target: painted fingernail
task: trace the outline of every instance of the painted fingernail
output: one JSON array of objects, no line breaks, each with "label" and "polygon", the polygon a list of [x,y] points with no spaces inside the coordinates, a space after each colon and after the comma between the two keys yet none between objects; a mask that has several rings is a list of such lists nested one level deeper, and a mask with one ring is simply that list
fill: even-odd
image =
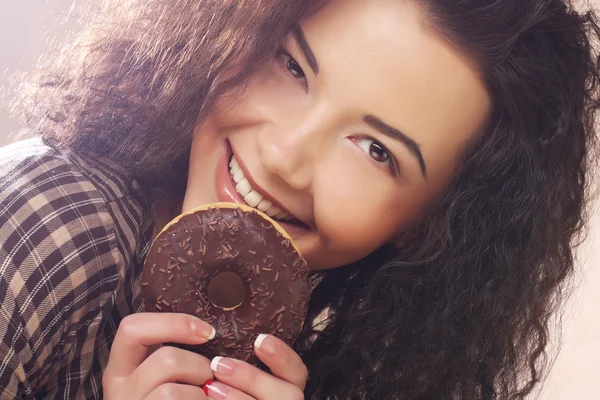
[{"label": "painted fingernail", "polygon": [[198,337],[210,340],[214,339],[216,335],[216,329],[203,321],[199,320],[197,321],[192,321],[191,326],[192,330]]},{"label": "painted fingernail", "polygon": [[211,370],[223,376],[227,376],[232,377],[237,373],[238,366],[237,368],[236,362],[230,359],[224,358],[220,356],[216,356],[211,362],[210,366]]},{"label": "painted fingernail", "polygon": [[209,399],[214,400],[223,400],[227,399],[227,397],[231,389],[230,387],[220,382],[212,381],[213,380],[206,382],[203,386],[205,393]]},{"label": "painted fingernail", "polygon": [[204,385],[202,385],[202,388],[206,395],[208,396],[208,389],[211,384],[215,382],[216,381],[212,380],[208,379],[210,380],[206,381]]},{"label": "painted fingernail", "polygon": [[268,356],[275,356],[277,352],[277,345],[276,341],[271,338],[267,335],[263,334],[260,334],[255,341],[254,346],[255,348],[260,350],[264,354]]}]

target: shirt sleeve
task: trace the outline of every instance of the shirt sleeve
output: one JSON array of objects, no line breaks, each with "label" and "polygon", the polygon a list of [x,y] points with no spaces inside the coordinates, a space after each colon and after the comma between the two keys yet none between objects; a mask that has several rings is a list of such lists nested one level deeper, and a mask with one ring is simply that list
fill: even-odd
[{"label": "shirt sleeve", "polygon": [[[47,395],[49,382],[62,383],[54,380],[65,370],[81,372],[76,379],[83,380],[94,355],[96,334],[101,328],[103,310],[109,310],[115,299],[116,287],[121,284],[124,267],[110,205],[89,182],[64,169],[37,165],[26,174],[26,182],[15,189],[15,181],[7,183],[12,185],[7,195],[6,180],[0,180],[0,193],[5,189],[4,196],[0,197],[0,399],[39,398]],[[77,383],[70,382],[75,390]]]}]

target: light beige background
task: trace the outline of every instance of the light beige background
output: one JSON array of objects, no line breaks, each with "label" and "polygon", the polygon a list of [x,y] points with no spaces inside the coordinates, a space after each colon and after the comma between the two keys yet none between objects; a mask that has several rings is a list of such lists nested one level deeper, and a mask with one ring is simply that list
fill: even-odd
[{"label": "light beige background", "polygon": [[[544,400],[600,400],[600,212],[597,207],[593,210],[590,237],[579,252],[578,272],[574,283],[576,287],[565,313],[562,337],[557,334],[553,345],[561,341],[562,345],[551,375],[538,398]],[[3,0],[0,9],[0,86],[5,88],[1,91],[6,94],[10,75],[17,70],[31,68],[41,53],[65,37],[65,31],[74,27],[72,12],[73,0]],[[9,135],[17,131],[21,127],[10,118],[5,107],[0,106],[0,145],[8,142]],[[593,1],[600,7],[600,0]],[[69,13],[72,17],[67,20]],[[85,2],[90,0],[79,0]]]}]

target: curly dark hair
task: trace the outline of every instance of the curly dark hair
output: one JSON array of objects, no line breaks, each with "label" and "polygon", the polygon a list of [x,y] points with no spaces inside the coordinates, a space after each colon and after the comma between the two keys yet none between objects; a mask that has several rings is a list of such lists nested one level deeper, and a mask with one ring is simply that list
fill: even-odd
[{"label": "curly dark hair", "polygon": [[[595,148],[594,118],[600,104],[598,99],[599,63],[592,45],[600,34],[593,12],[576,11],[572,4],[559,0],[420,0],[427,26],[470,55],[478,67],[492,99],[492,111],[484,134],[464,152],[456,179],[427,215],[407,230],[402,248],[386,245],[358,263],[327,271],[311,300],[309,320],[328,310],[328,317],[317,333],[309,322],[296,346],[310,370],[307,399],[524,399],[543,378],[547,362],[548,322],[565,297],[565,284],[574,267],[573,249],[582,237],[589,186],[587,176]],[[193,131],[222,91],[240,86],[259,64],[273,53],[282,37],[310,11],[315,2],[272,0],[158,0],[150,1],[133,0],[106,7],[82,37],[54,59],[41,66],[23,88],[29,123],[50,145],[113,159],[139,181],[149,202],[181,197],[185,186],[187,159]]]}]

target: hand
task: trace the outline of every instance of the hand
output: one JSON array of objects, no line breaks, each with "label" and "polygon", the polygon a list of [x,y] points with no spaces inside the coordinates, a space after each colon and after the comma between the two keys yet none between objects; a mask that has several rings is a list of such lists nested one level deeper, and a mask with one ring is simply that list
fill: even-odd
[{"label": "hand", "polygon": [[194,345],[203,344],[214,337],[216,331],[207,323],[190,315],[170,313],[143,313],[127,316],[121,323],[112,346],[108,364],[103,376],[103,383],[104,398],[108,400],[175,399],[190,399],[207,400],[201,385],[213,378],[209,360],[200,355],[170,346],[161,347],[151,354],[151,347],[171,342]]},{"label": "hand", "polygon": [[299,400],[304,399],[304,390],[308,376],[308,372],[299,355],[279,339],[268,335],[260,335],[255,342],[255,353],[271,370],[272,375],[242,361],[227,358],[215,357],[212,361],[210,366],[219,382],[208,382],[205,386],[209,399],[216,400],[279,400],[283,399],[290,400]]}]

